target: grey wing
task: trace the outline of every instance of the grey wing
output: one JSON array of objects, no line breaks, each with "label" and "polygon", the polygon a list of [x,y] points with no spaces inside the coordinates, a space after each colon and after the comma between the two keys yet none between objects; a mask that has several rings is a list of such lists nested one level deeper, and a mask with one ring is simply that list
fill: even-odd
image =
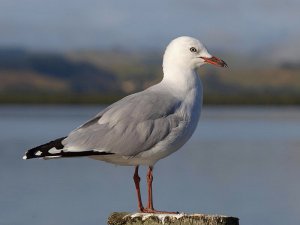
[{"label": "grey wing", "polygon": [[149,149],[161,141],[169,135],[173,129],[177,127],[182,119],[176,112],[181,102],[172,96],[165,93],[157,93],[149,91],[145,91],[128,96],[113,104],[101,112],[95,117],[72,132],[63,142],[67,151],[87,151],[91,150],[112,153],[124,156],[133,156]]}]

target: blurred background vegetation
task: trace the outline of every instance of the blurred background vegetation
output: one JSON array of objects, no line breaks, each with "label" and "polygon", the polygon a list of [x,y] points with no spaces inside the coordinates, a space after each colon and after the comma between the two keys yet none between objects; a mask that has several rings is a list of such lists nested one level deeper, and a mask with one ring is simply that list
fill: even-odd
[{"label": "blurred background vegetation", "polygon": [[[141,53],[121,51],[75,51],[64,53],[44,53],[33,52],[17,49],[0,49],[0,103],[110,103],[126,95],[146,88],[162,80],[161,60],[162,60],[161,52],[145,52]],[[221,54],[222,58],[226,59],[229,65],[239,62],[237,67],[226,69],[215,68],[207,66],[199,70],[204,86],[205,97],[204,101],[208,104],[300,104],[300,63],[283,62],[279,64],[258,63],[253,66],[249,64],[249,59],[229,54]]]},{"label": "blurred background vegetation", "polygon": [[229,64],[229,69],[223,69],[206,66],[199,71],[204,85],[205,93],[204,103],[212,104],[300,104],[300,32],[298,27],[300,3],[295,0],[284,2],[276,1],[247,1],[240,3],[231,0],[225,3],[192,1],[188,4],[179,2],[121,3],[89,0],[85,3],[81,0],[48,1],[26,0],[21,4],[15,0],[1,2],[0,13],[0,29],[2,34],[0,38],[0,103],[110,103],[128,94],[142,90],[162,80],[162,56],[165,47],[172,38],[183,35],[195,36],[203,41],[212,54],[224,59]]}]

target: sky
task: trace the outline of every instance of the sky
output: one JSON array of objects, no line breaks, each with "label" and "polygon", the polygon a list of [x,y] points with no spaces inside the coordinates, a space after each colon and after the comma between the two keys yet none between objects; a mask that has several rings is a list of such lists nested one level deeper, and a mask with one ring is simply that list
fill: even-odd
[{"label": "sky", "polygon": [[241,1],[231,0],[222,1],[218,0],[203,1],[197,0],[153,0],[149,1],[131,0],[124,1],[116,0],[0,0],[0,46],[8,47],[15,46],[39,50],[65,51],[77,49],[99,49],[120,48],[129,50],[148,49],[159,50],[165,47],[169,41],[178,36],[187,35],[199,38],[208,47],[226,51],[245,52],[253,54],[267,51],[278,57],[300,57],[299,49],[300,43],[300,0],[245,0]]}]

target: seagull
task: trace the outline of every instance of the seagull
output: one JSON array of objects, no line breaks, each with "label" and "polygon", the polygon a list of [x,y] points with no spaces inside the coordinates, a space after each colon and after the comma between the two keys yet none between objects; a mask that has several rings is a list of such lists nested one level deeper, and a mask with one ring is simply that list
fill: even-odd
[{"label": "seagull", "polygon": [[[228,67],[223,60],[209,54],[204,45],[197,39],[183,35],[171,41],[165,51],[163,58],[163,78],[161,82],[140,92],[129,95],[107,107],[94,117],[65,136],[31,149],[26,152],[23,159],[39,158],[50,159],[77,157],[88,157],[114,164],[128,166],[135,166],[133,179],[135,184],[139,211],[143,213],[167,213],[164,211],[154,210],[152,192],[153,168],[156,162],[181,148],[190,138],[195,130],[200,116],[203,98],[203,90],[201,81],[197,73],[197,69],[204,64],[210,64],[221,67]],[[143,206],[140,188],[139,166],[148,166],[147,178],[148,198],[147,208]]]}]

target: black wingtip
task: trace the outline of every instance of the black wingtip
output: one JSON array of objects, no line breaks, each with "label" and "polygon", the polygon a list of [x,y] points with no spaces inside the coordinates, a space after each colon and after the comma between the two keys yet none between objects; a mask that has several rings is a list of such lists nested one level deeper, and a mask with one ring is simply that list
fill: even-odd
[{"label": "black wingtip", "polygon": [[63,138],[59,138],[53,141],[51,141],[45,144],[38,146],[27,151],[23,157],[24,160],[35,158],[44,158],[44,157],[49,155],[48,149],[49,150],[52,148],[61,149],[65,148],[64,147],[62,143],[62,139],[63,140],[67,137],[61,137]]},{"label": "black wingtip", "polygon": [[111,155],[115,153],[96,151],[98,150],[74,151],[75,152],[68,151],[64,151],[64,146],[61,142],[67,137],[63,137],[50,142],[31,149],[27,151],[23,157],[24,160],[36,158],[50,159],[57,158],[76,157],[80,157],[96,155]]}]

